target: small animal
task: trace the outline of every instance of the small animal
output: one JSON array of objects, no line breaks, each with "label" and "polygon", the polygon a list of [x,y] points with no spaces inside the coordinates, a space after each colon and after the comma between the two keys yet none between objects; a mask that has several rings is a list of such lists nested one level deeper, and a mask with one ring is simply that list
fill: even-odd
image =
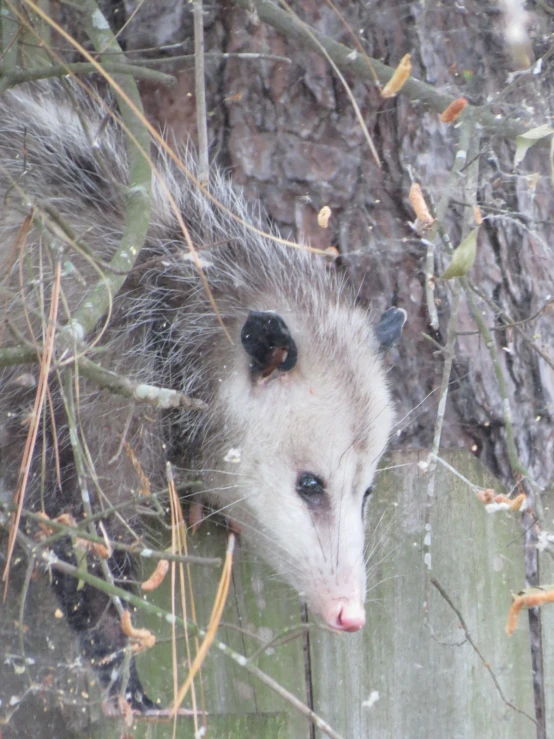
[{"label": "small animal", "polygon": [[[54,352],[27,485],[26,507],[54,518],[65,513],[79,522],[106,511],[90,525],[100,535],[102,526],[112,540],[133,542],[142,535],[133,509],[146,491],[165,489],[168,460],[178,480],[194,474],[202,480],[201,499],[233,521],[243,537],[304,599],[315,616],[335,630],[353,632],[365,625],[364,537],[367,505],[377,465],[392,431],[393,411],[381,355],[399,336],[406,314],[394,308],[376,326],[338,267],[308,249],[281,244],[277,232],[269,231],[258,206],[248,202],[219,169],[211,170],[209,191],[201,190],[157,145],[153,145],[152,211],[147,239],[136,263],[90,334],[85,336],[76,310],[95,311],[94,290],[108,290],[114,272],[109,263],[131,223],[125,222],[125,198],[132,192],[124,131],[79,86],[65,82],[23,84],[0,97],[0,304],[2,347],[44,347],[49,317],[55,315]],[[127,640],[115,609],[105,595],[56,570],[52,581],[67,620],[79,635],[83,653],[97,668],[103,683],[113,691],[120,687],[119,668]],[[0,495],[5,501],[18,489],[22,456],[37,391],[38,369],[32,352],[27,364],[9,366],[0,374]],[[198,401],[171,408],[147,401],[157,387]],[[129,559],[116,550],[106,562],[114,578],[123,582],[132,574]],[[133,665],[126,695],[135,708],[150,707]],[[77,561],[71,538],[55,544],[56,555],[70,562]],[[194,260],[174,211],[176,205],[198,254]],[[119,379],[135,388],[132,400],[108,379]],[[185,169],[195,172],[194,155],[183,153]],[[100,573],[100,565],[89,551],[89,566]]]}]

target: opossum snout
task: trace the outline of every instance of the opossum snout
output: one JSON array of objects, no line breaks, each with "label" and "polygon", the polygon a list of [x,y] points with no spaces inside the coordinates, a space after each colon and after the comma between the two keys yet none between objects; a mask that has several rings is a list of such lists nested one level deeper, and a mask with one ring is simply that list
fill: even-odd
[{"label": "opossum snout", "polygon": [[323,612],[322,616],[328,626],[339,631],[354,632],[360,630],[365,624],[366,617],[363,603],[359,600],[353,600],[342,599],[334,601],[328,611]]}]

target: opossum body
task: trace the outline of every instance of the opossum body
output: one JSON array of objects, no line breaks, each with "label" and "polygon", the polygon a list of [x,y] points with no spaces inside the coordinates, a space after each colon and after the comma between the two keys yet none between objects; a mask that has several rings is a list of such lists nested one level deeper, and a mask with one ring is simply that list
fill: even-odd
[{"label": "opossum body", "polygon": [[[63,395],[51,374],[52,401],[46,405],[28,495],[41,493],[41,504],[51,517],[65,510],[82,519],[84,487],[94,512],[136,495],[147,477],[152,487],[164,488],[167,457],[177,469],[198,470],[205,485],[204,499],[238,524],[245,539],[304,597],[313,612],[335,630],[356,631],[365,623],[364,504],[392,426],[392,410],[373,326],[343,277],[321,257],[273,241],[250,228],[264,225],[216,169],[211,172],[210,192],[223,210],[198,189],[159,150],[153,153],[160,178],[154,177],[151,227],[140,260],[114,301],[108,325],[101,321],[93,338],[104,351],[87,355],[106,368],[138,381],[177,390],[206,402],[208,411],[163,411],[126,400],[81,379],[79,393],[79,428],[87,452],[84,472],[76,469]],[[44,316],[48,312],[56,258],[63,262],[58,325],[66,324],[113,254],[122,236],[128,173],[123,132],[73,86],[72,101],[58,84],[22,86],[4,95],[0,103],[1,219],[0,254],[8,321],[3,327],[4,346],[43,341]],[[2,376],[0,446],[3,491],[14,492],[34,389],[21,378],[38,374],[28,367],[7,369]],[[69,621],[80,634],[88,655],[107,654],[126,642],[102,597],[88,588],[77,590],[76,581],[56,575],[57,588]],[[218,318],[172,211],[167,191],[176,202],[200,256],[204,275],[218,309]],[[124,527],[110,521],[110,535],[121,535]],[[390,319],[382,328],[388,344],[392,343]]]}]

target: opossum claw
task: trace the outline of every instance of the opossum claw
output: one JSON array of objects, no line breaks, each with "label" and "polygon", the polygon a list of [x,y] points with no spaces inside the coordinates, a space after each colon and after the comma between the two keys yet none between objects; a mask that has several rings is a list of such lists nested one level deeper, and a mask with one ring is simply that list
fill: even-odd
[{"label": "opossum claw", "polygon": [[296,345],[284,320],[276,313],[272,311],[250,311],[241,331],[241,342],[246,352],[251,358],[250,366],[254,373],[267,377],[276,369],[282,372],[290,371],[297,363],[297,350]]},{"label": "opossum claw", "polygon": [[110,697],[102,701],[101,708],[103,715],[107,718],[119,718],[124,708],[121,703],[122,698],[133,711],[142,714],[158,709],[158,705],[151,701],[145,693],[140,682],[134,660],[130,662],[130,669],[128,682],[124,697],[112,690]]},{"label": "opossum claw", "polygon": [[144,713],[158,708],[157,704],[155,703],[147,696],[142,687],[135,662],[132,660],[129,666],[129,679],[127,685],[125,697],[133,710],[140,713]]},{"label": "opossum claw", "polygon": [[380,319],[375,328],[375,333],[379,341],[381,348],[386,351],[399,342],[402,336],[402,330],[407,318],[407,314],[405,310],[394,307],[391,307],[382,314]]}]

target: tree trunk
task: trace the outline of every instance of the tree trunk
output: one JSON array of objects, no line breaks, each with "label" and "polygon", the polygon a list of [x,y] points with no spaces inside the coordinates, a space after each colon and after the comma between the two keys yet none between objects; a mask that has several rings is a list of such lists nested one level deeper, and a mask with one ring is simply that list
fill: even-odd
[{"label": "tree trunk", "polygon": [[[455,161],[460,127],[441,123],[437,111],[401,93],[392,99],[381,99],[377,86],[350,73],[345,76],[382,161],[380,169],[374,161],[347,92],[324,57],[261,21],[253,6],[250,12],[227,3],[206,13],[206,28],[207,76],[209,123],[213,157],[228,167],[233,179],[264,204],[270,218],[283,230],[319,248],[337,247],[360,290],[360,298],[377,314],[393,303],[409,312],[403,343],[391,353],[391,376],[400,420],[395,444],[401,448],[427,446],[432,439],[443,359],[425,333],[442,343],[450,311],[451,285],[439,279],[435,295],[441,327],[436,331],[430,326],[425,299],[425,245],[410,225],[415,216],[407,200],[412,179],[420,183],[435,204],[440,201]],[[505,32],[506,18],[496,3],[466,2],[456,5],[440,3],[336,3],[346,23],[329,4],[305,1],[292,6],[295,13],[322,34],[355,49],[352,33],[368,55],[395,67],[405,53],[411,53],[413,76],[451,97],[466,97],[472,106],[486,106],[498,119],[498,129],[480,137],[477,201],[485,221],[479,233],[477,258],[468,278],[491,303],[475,298],[487,326],[496,329],[494,336],[511,410],[517,454],[541,485],[549,484],[554,474],[551,415],[554,376],[549,348],[554,332],[551,307],[516,329],[502,327],[509,321],[527,321],[554,295],[553,281],[550,165],[544,148],[534,147],[521,166],[513,169],[515,138],[503,135],[502,121],[516,119],[529,129],[546,121],[552,101],[548,59],[541,66],[516,73]],[[509,484],[514,480],[507,452],[503,403],[488,351],[462,296],[457,328],[459,334],[442,445],[468,447]],[[193,65],[175,61],[178,89],[168,91],[143,84],[151,114],[183,139],[194,135]],[[191,14],[187,5],[163,5],[149,16],[140,10],[125,31],[128,48],[172,44],[191,31]],[[454,181],[444,227],[454,247],[461,238],[464,208],[464,170]],[[534,60],[544,55],[552,17],[538,6],[529,14]],[[435,259],[435,276],[441,275],[449,257],[438,238]],[[327,204],[333,210],[329,228],[317,226],[317,212]],[[259,58],[223,58],[221,54],[259,54]],[[191,51],[191,35],[174,53]],[[125,6],[128,15],[139,6],[129,0]],[[479,124],[473,124],[472,137],[479,136]],[[286,57],[289,62],[274,60],[271,55]],[[169,22],[177,14],[179,25]]]}]

